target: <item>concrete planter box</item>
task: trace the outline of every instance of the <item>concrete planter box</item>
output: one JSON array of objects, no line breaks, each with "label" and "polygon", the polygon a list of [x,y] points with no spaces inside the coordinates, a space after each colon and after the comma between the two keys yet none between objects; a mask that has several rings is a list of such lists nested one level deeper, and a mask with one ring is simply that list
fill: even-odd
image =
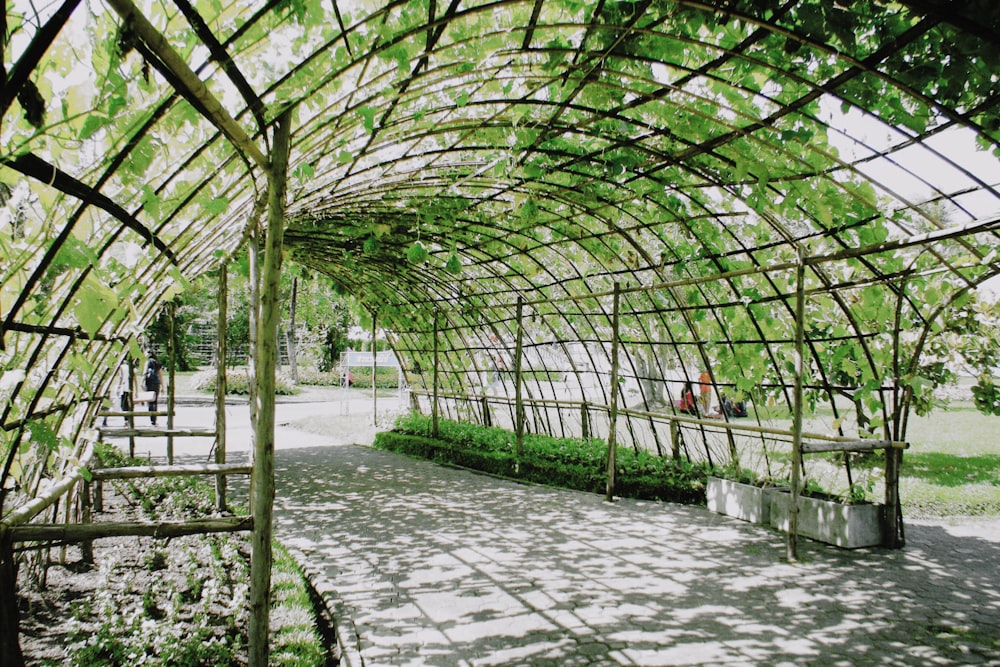
[{"label": "concrete planter box", "polygon": [[779,487],[765,487],[737,482],[715,477],[708,477],[706,488],[707,505],[709,510],[746,521],[759,524],[769,524],[771,508],[771,495],[779,490]]},{"label": "concrete planter box", "polygon": [[[839,501],[799,496],[798,535],[849,549],[882,545],[884,532],[884,514],[882,505],[870,504],[845,504]],[[770,526],[788,532],[791,493],[787,491],[770,494]]]}]

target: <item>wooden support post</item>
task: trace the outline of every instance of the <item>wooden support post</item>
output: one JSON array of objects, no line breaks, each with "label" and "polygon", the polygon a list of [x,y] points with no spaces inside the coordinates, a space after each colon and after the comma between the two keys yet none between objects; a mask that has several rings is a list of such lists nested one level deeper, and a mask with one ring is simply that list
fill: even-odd
[{"label": "wooden support post", "polygon": [[614,285],[613,300],[611,354],[611,369],[609,405],[609,425],[608,440],[606,500],[610,503],[613,499],[615,485],[615,474],[617,447],[618,386],[619,366],[619,330],[620,308],[620,286],[617,281]]},{"label": "wooden support post", "polygon": [[168,464],[174,464],[174,438],[170,432],[174,427],[175,395],[176,344],[175,337],[176,305],[171,300],[168,304],[168,333],[167,346],[168,368],[167,409],[167,456]]},{"label": "wooden support post", "polygon": [[884,525],[885,529],[883,544],[890,548],[902,548],[905,544],[905,539],[901,517],[899,497],[899,474],[903,450],[895,447],[888,447],[885,451],[885,501],[884,505],[885,519]]},{"label": "wooden support post", "polygon": [[[134,399],[137,389],[135,377],[136,363],[131,357],[127,357],[129,391],[125,403],[122,407],[127,413],[126,420],[127,426],[130,431],[135,429],[134,404]],[[129,435],[129,458],[135,458],[135,435]]]},{"label": "wooden support post", "polygon": [[431,410],[432,414],[432,436],[437,438],[438,434],[439,405],[438,407],[439,395],[439,315],[435,310],[433,325],[433,359],[432,378],[433,390]]},{"label": "wooden support post", "polygon": [[800,475],[802,460],[803,389],[804,363],[804,340],[805,264],[803,260],[802,248],[800,246],[796,276],[795,325],[795,348],[794,352],[795,372],[793,394],[793,432],[791,466],[791,502],[789,512],[789,526],[787,546],[787,557],[789,561],[797,561],[798,502],[800,491]]},{"label": "wooden support post", "polygon": [[[225,464],[227,456],[225,402],[227,390],[227,347],[226,340],[228,316],[228,269],[225,262],[219,266],[218,291],[218,302],[216,356],[215,409],[215,428],[216,432],[215,463],[221,465]],[[223,513],[227,508],[227,483],[225,475],[219,475],[215,477],[216,510]]]},{"label": "wooden support post", "polygon": [[581,418],[582,438],[587,440],[590,436],[590,427],[588,403],[585,399],[581,404]]},{"label": "wooden support post", "polygon": [[280,288],[288,159],[289,160],[291,111],[287,110],[280,115],[275,124],[271,170],[268,176],[268,219],[260,295],[260,317],[258,325],[257,354],[255,360],[258,410],[256,414],[254,451],[253,526],[251,542],[248,648],[249,667],[267,667],[269,660],[269,615],[270,611],[273,525],[275,421],[275,387],[278,356],[278,326],[281,314]]},{"label": "wooden support post", "polygon": [[[91,483],[83,479],[81,483],[80,501],[81,505],[81,522],[84,524],[92,524],[92,518],[91,491]],[[81,559],[83,563],[93,564],[94,560],[92,541],[86,540],[81,542]]]},{"label": "wooden support post", "polygon": [[674,420],[669,420],[671,448],[672,456],[675,461],[680,461],[681,457],[680,452],[680,441],[681,437],[679,424]]},{"label": "wooden support post", "polygon": [[515,415],[516,455],[518,467],[523,453],[525,426],[525,414],[522,391],[523,324],[523,296],[518,295],[516,307],[516,325],[514,371],[515,397]]},{"label": "wooden support post", "polygon": [[19,642],[19,616],[17,586],[17,561],[14,554],[12,536],[7,526],[0,523],[0,663],[6,667],[24,667],[25,663]]},{"label": "wooden support post", "polygon": [[484,395],[481,399],[482,415],[482,422],[483,426],[488,427],[492,426],[492,421],[489,406],[488,397]]},{"label": "wooden support post", "polygon": [[372,318],[371,335],[371,349],[372,353],[371,372],[372,398],[373,411],[372,418],[372,426],[377,425],[377,391],[376,387],[377,365],[377,348],[376,344],[377,324],[377,311],[372,310],[371,314]]}]

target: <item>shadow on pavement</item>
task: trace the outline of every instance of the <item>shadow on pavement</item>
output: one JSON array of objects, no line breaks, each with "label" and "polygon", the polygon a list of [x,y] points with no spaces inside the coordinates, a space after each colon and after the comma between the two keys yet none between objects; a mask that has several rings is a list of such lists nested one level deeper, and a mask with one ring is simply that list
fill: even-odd
[{"label": "shadow on pavement", "polygon": [[846,551],[802,539],[799,564],[786,563],[784,534],[710,513],[703,508],[630,500],[607,503],[600,496],[517,484],[353,445],[281,450],[277,454],[276,535],[304,556],[316,586],[335,610],[357,665],[631,665],[800,664],[819,665],[1000,664],[1000,544],[994,538],[959,537],[938,526],[908,525],[906,549]]}]

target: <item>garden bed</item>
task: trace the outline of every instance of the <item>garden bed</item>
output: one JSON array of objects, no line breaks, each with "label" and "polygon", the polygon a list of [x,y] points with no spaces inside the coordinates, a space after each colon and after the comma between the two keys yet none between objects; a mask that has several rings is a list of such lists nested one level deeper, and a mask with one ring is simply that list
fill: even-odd
[{"label": "garden bed", "polygon": [[[249,534],[236,533],[179,537],[168,540],[133,537],[105,538],[94,542],[94,565],[84,564],[78,545],[49,550],[50,565],[25,564],[20,568],[18,584],[22,651],[27,665],[83,667],[149,665],[166,667],[205,665],[247,665],[247,643],[249,576]],[[330,653],[332,625],[290,556],[277,544],[272,575],[271,666],[324,667],[337,664],[336,656]],[[105,485],[104,512],[95,517],[97,521],[151,520],[151,512],[160,518],[173,520],[196,511],[200,494],[182,488],[191,480],[150,482],[141,497],[132,493],[133,484]],[[125,493],[114,492],[115,487],[126,489]]]},{"label": "garden bed", "polygon": [[[522,453],[516,453],[515,434],[500,428],[440,420],[437,437],[431,437],[431,419],[422,415],[412,414],[397,419],[395,430],[377,434],[373,447],[513,479],[595,493],[605,493],[607,481],[606,463],[607,445],[603,440],[592,438],[558,438],[536,434],[526,434]],[[704,504],[706,469],[702,466],[619,446],[616,457],[615,496],[696,504]]]},{"label": "garden bed", "polygon": [[706,502],[709,510],[756,524],[770,525],[771,494],[782,489],[787,491],[787,487],[778,487],[744,483],[717,477],[709,477],[706,484]]},{"label": "garden bed", "polygon": [[[838,499],[800,495],[798,501],[797,534],[847,549],[875,546],[883,544],[885,533],[884,506],[870,503],[846,503]],[[770,494],[770,526],[788,532],[791,503],[791,493],[785,490],[783,492]]]}]

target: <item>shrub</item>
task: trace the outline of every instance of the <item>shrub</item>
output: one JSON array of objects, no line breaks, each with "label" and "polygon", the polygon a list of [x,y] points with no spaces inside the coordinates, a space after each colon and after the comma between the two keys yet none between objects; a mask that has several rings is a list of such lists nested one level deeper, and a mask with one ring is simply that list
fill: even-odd
[{"label": "shrub", "polygon": [[[516,456],[516,434],[501,428],[481,426],[439,419],[437,438],[431,437],[431,419],[414,413],[398,418],[394,430],[376,434],[375,447],[437,462],[465,467],[500,476],[536,483],[602,494],[606,488],[606,466],[607,444],[600,439],[562,438],[536,434],[526,434],[521,459]],[[703,503],[707,470],[703,466],[619,447],[616,456],[616,493],[621,496],[689,503]]]},{"label": "shrub", "polygon": [[[250,395],[250,379],[247,370],[242,368],[227,369],[226,377],[227,389],[227,395]],[[200,391],[211,393],[215,391],[216,374],[214,369],[196,373],[193,379],[193,387]],[[275,394],[280,395],[294,395],[297,391],[295,384],[285,373],[278,373],[276,379]]]}]

